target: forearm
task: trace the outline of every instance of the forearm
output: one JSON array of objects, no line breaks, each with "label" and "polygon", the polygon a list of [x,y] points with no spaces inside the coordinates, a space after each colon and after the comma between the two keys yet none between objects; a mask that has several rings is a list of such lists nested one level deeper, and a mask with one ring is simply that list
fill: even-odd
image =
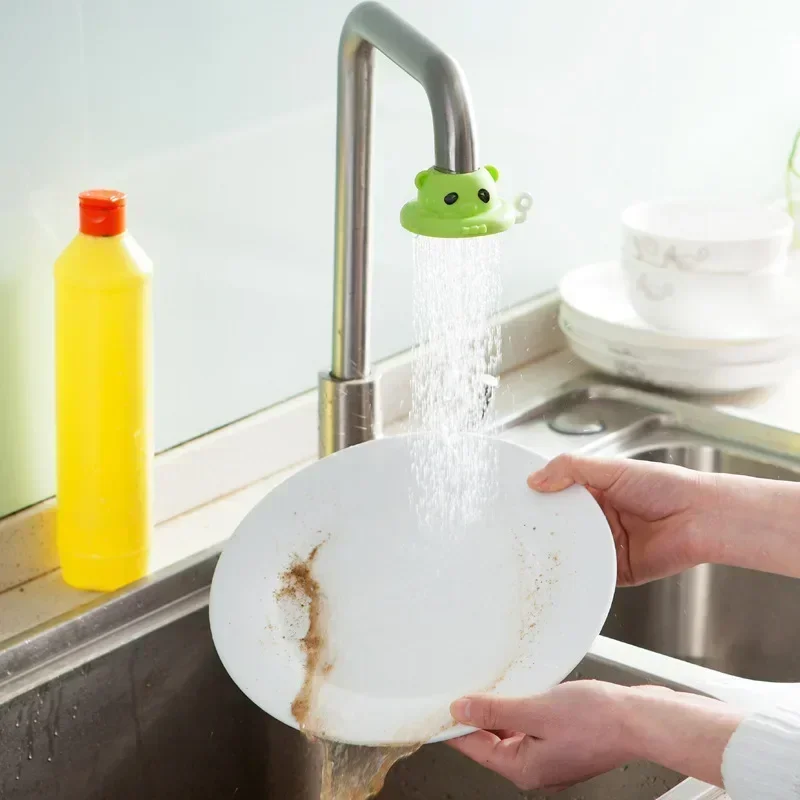
[{"label": "forearm", "polygon": [[715,477],[713,487],[713,512],[707,517],[705,530],[698,532],[698,550],[702,561],[747,568],[800,578],[800,483],[756,479],[739,476],[721,475]]},{"label": "forearm", "polygon": [[632,760],[648,760],[680,773],[722,787],[721,769],[725,748],[742,719],[741,713],[723,703],[713,700],[651,687],[628,689],[624,702],[624,733],[627,749]]}]

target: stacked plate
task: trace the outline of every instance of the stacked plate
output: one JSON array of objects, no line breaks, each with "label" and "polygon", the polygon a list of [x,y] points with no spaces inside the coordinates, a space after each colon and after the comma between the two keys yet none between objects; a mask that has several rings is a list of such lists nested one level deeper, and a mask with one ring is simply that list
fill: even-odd
[{"label": "stacked plate", "polygon": [[[641,320],[631,305],[622,268],[616,261],[580,267],[565,276],[560,285],[562,301],[559,322],[573,352],[589,365],[617,377],[689,393],[722,393],[765,387],[780,383],[800,362],[800,329],[789,320],[776,324],[775,315],[765,314],[761,331],[748,326],[748,331],[739,338],[717,337],[694,338],[657,329]],[[782,308],[797,307],[788,296]],[[796,288],[796,282],[787,283],[787,287]]]}]

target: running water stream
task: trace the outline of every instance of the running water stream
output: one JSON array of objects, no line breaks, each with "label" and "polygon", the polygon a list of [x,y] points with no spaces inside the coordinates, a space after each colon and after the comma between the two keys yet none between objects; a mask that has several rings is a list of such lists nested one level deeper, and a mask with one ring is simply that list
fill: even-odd
[{"label": "running water stream", "polygon": [[486,377],[495,373],[500,357],[500,333],[494,317],[500,306],[499,250],[495,235],[468,239],[437,239],[418,237],[415,241],[413,287],[413,319],[415,336],[419,346],[412,370],[411,430],[425,435],[416,442],[412,453],[414,480],[412,499],[422,520],[435,534],[454,530],[478,516],[493,491],[494,467],[484,438],[465,435],[486,432],[490,417],[486,412]]}]

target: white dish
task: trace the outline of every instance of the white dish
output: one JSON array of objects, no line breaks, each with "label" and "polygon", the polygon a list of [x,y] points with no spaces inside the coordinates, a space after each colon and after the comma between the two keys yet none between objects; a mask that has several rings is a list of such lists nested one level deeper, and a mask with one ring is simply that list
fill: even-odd
[{"label": "white dish", "polygon": [[[751,331],[748,335],[694,337],[657,330],[643,321],[633,308],[629,299],[622,270],[618,262],[604,262],[580,267],[569,272],[561,281],[559,287],[563,302],[572,321],[579,321],[592,335],[611,341],[617,341],[624,336],[623,343],[635,343],[641,347],[677,350],[741,350],[745,361],[759,360],[745,351],[749,348],[765,346],[769,343],[777,344],[798,335],[798,324],[789,318],[782,323],[765,324],[763,331]],[[800,296],[795,281],[788,283],[785,304],[790,308],[800,306],[796,299]]]},{"label": "white dish", "polygon": [[[559,317],[559,326],[567,339],[595,351],[600,355],[647,367],[658,367],[674,368],[691,374],[700,371],[715,370],[732,366],[744,368],[779,363],[785,364],[800,360],[800,351],[793,349],[782,354],[778,357],[747,361],[733,361],[727,362],[714,359],[714,351],[687,351],[685,357],[681,358],[676,352],[620,346],[596,338],[592,338],[582,334],[579,328],[567,325]],[[697,359],[698,354],[704,358]]]},{"label": "white dish", "polygon": [[696,203],[664,201],[637,204],[625,210],[622,215],[623,239],[623,258],[633,258],[658,268],[684,272],[739,273],[758,272],[785,265],[786,255],[793,231],[793,221],[785,212],[765,206],[741,207],[717,207]]},{"label": "white dish", "polygon": [[373,745],[453,738],[469,731],[450,719],[449,703],[466,693],[485,691],[514,696],[541,692],[558,683],[580,662],[601,630],[613,597],[616,563],[613,541],[605,518],[590,494],[578,486],[556,495],[539,495],[526,487],[526,475],[545,464],[542,458],[510,442],[487,439],[490,455],[497,458],[498,488],[479,521],[445,534],[419,526],[411,499],[411,436],[382,439],[345,450],[311,465],[276,488],[251,511],[228,542],[217,565],[211,589],[210,616],[214,644],[230,676],[254,703],[287,725],[298,727],[290,708],[303,683],[305,659],[298,640],[305,635],[309,619],[279,599],[282,577],[296,555],[303,558],[324,541],[313,563],[313,574],[326,598],[331,669],[321,682],[310,732],[338,741]]},{"label": "white dish", "polygon": [[571,351],[589,365],[603,372],[627,380],[691,394],[719,394],[745,391],[777,385],[799,366],[796,360],[759,363],[722,365],[704,368],[679,367],[675,365],[636,361],[622,356],[613,356],[568,334],[567,339]]},{"label": "white dish", "polygon": [[777,336],[787,327],[787,321],[797,312],[789,300],[795,287],[792,278],[782,273],[726,274],[668,270],[627,257],[622,263],[628,295],[635,311],[644,321],[656,328],[690,337],[759,338],[771,331]]},{"label": "white dish", "polygon": [[730,364],[760,364],[766,361],[787,361],[800,355],[800,338],[793,336],[761,342],[731,346],[699,348],[657,347],[639,344],[638,339],[629,335],[624,328],[615,333],[612,339],[596,334],[591,324],[587,324],[582,317],[576,314],[567,306],[562,304],[558,316],[558,324],[565,335],[570,336],[611,356],[627,358],[637,362],[665,364],[702,369]]}]

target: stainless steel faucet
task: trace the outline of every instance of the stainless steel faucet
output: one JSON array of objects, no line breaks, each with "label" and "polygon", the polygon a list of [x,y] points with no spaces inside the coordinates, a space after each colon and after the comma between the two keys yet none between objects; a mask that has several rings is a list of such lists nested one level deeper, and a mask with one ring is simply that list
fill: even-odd
[{"label": "stainless steel faucet", "polygon": [[369,356],[370,178],[374,50],[379,50],[421,84],[427,93],[433,120],[435,167],[443,172],[466,173],[478,170],[477,140],[469,90],[464,76],[457,62],[390,10],[375,2],[364,2],[354,8],[345,21],[339,44],[337,124],[333,327],[332,370],[319,376],[319,428],[321,457],[377,437],[381,430],[377,376],[372,373]]}]

